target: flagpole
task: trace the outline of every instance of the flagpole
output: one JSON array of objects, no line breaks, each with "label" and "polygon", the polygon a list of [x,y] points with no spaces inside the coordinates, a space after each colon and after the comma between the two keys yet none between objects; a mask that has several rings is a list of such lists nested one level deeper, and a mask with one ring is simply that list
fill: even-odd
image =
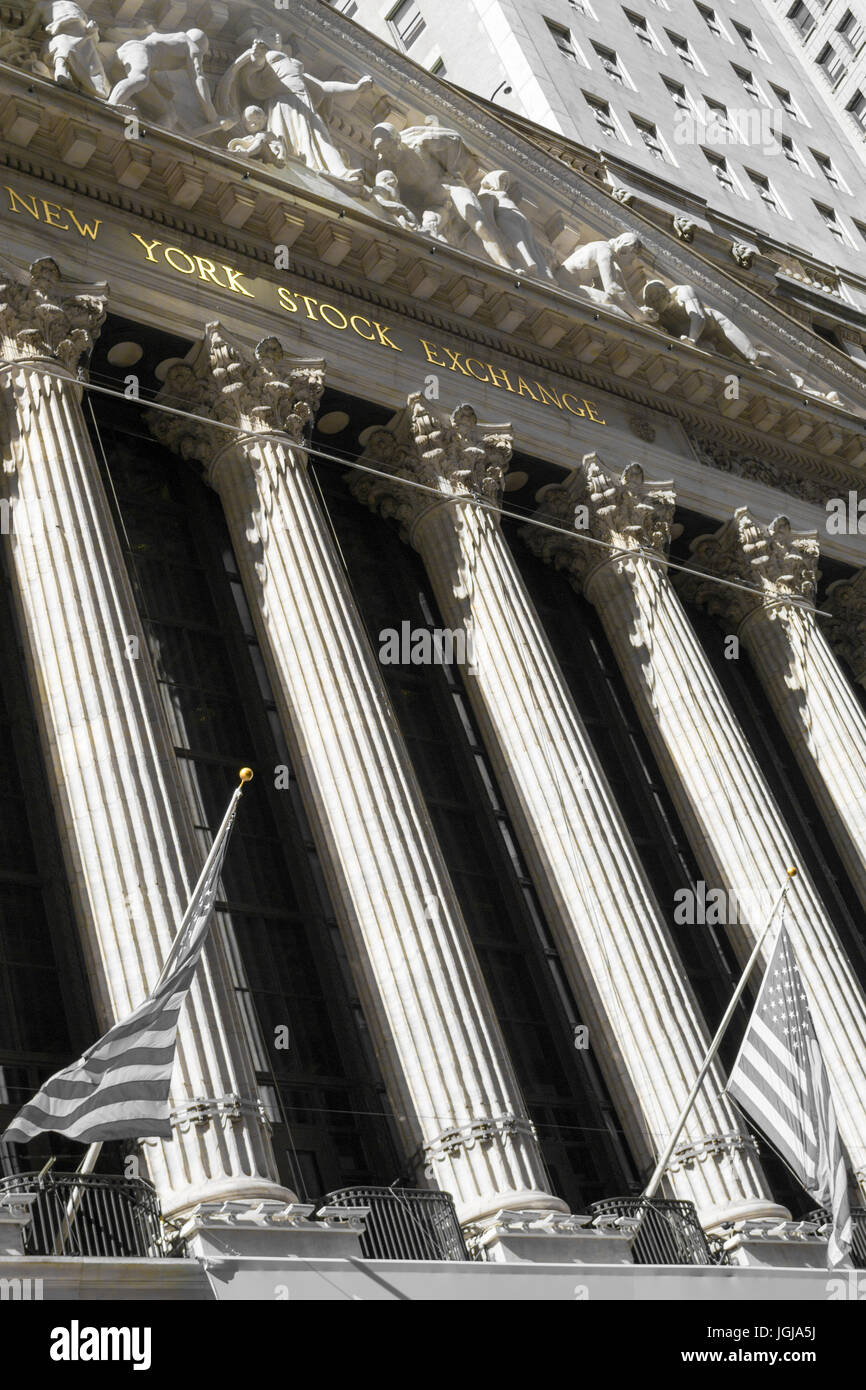
[{"label": "flagpole", "polygon": [[198,896],[199,892],[209,873],[213,862],[220,849],[224,837],[232,821],[245,784],[253,779],[253,771],[246,766],[239,771],[240,784],[235,791],[230,801],[223,820],[215,837],[194,890],[190,897],[186,912],[176,934],[155,989],[159,988],[172,966],[177,946],[183,939],[184,931]]},{"label": "flagpole", "polygon": [[[178,945],[183,939],[184,932],[203,885],[233,820],[245,784],[253,779],[253,771],[245,766],[239,773],[240,782],[231,799],[188,904],[186,912],[174,939],[156,987],[160,985],[171,969]],[[83,1187],[75,1187],[71,1193],[63,1223],[54,1247],[54,1255],[61,1254],[72,1229],[84,1192]],[[76,1172],[82,1174],[88,1174],[94,1171],[103,1146],[103,1141],[97,1141],[89,1145]]]},{"label": "flagpole", "polygon": [[[77,1187],[72,1190],[67,1206],[64,1220],[54,1246],[53,1253],[56,1256],[62,1255],[65,1244],[70,1234],[84,1191],[83,1187]],[[96,1141],[88,1147],[77,1169],[75,1174],[88,1174],[94,1171],[103,1146],[103,1141]]]},{"label": "flagpole", "polygon": [[686,1122],[689,1113],[719,1048],[721,1041],[744,991],[749,977],[771,926],[797,872],[796,867],[787,869],[787,878],[774,903],[767,921],[756,942],[733,996],[711,1043],[703,1064],[688,1096],[666,1147],[642,1196],[645,1200],[653,1197],[660,1183]]}]

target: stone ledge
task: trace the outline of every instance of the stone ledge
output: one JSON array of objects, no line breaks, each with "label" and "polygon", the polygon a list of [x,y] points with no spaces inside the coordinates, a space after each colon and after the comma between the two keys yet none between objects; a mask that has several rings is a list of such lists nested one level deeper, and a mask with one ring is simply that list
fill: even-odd
[{"label": "stone ledge", "polygon": [[631,1239],[637,1222],[629,1218],[574,1215],[555,1212],[501,1210],[467,1229],[470,1248],[482,1254],[487,1262],[499,1263],[592,1264],[618,1265],[631,1264]]}]

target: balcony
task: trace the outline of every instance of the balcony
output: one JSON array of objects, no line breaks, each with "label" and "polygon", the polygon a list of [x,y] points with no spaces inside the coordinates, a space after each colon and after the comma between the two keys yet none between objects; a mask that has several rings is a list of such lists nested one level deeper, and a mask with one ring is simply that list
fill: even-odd
[{"label": "balcony", "polygon": [[68,1256],[80,1258],[160,1258],[168,1255],[156,1194],[152,1186],[143,1180],[102,1174],[61,1174],[49,1171],[44,1173],[23,1173],[0,1179],[0,1194],[19,1195],[36,1193],[36,1199],[30,1209],[31,1219],[23,1234],[25,1254],[35,1256]]},{"label": "balcony", "polygon": [[[851,1210],[852,1222],[852,1238],[851,1260],[854,1268],[866,1270],[866,1208],[855,1208]],[[821,1226],[821,1234],[825,1233],[824,1228],[829,1228],[831,1220],[831,1214],[825,1209],[816,1209],[808,1214],[803,1220],[819,1222]]]},{"label": "balcony", "polygon": [[671,1199],[612,1198],[593,1203],[589,1209],[593,1216],[616,1216],[637,1222],[631,1249],[633,1264],[640,1265],[713,1265],[721,1262],[711,1249],[693,1205],[690,1201]]},{"label": "balcony", "polygon": [[466,1261],[470,1259],[452,1199],[448,1193],[423,1189],[357,1186],[341,1189],[330,1193],[321,1200],[320,1207],[368,1207],[370,1212],[365,1219],[366,1230],[361,1239],[361,1253],[367,1259],[434,1261]]}]

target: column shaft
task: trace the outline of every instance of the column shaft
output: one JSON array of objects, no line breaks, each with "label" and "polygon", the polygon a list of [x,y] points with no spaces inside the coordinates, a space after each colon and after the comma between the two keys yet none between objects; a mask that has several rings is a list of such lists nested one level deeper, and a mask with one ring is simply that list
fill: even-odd
[{"label": "column shaft", "polygon": [[[407,1153],[423,1152],[437,1183],[454,1194],[464,1221],[509,1207],[563,1210],[565,1204],[548,1194],[545,1171],[485,985],[378,668],[327,524],[311,486],[304,454],[294,446],[310,407],[297,401],[305,371],[278,360],[279,344],[260,344],[255,365],[212,324],[191,368],[178,369],[166,382],[171,399],[198,403],[249,430],[230,446],[185,422],[157,421],[153,428],[176,447],[206,459],[209,479],[220,494],[298,773],[358,982]],[[317,401],[323,385],[309,386],[306,393]],[[257,435],[274,423],[282,432]],[[287,400],[277,408],[281,380]]]},{"label": "column shaft", "polygon": [[784,516],[764,526],[743,507],[712,536],[701,537],[692,545],[696,564],[710,573],[754,586],[754,594],[691,578],[687,593],[741,638],[863,905],[866,906],[866,715],[815,616],[812,601],[817,588],[819,549],[815,533],[795,533]]},{"label": "column shaft", "polygon": [[[420,397],[412,397],[408,409],[370,439],[365,462],[380,469],[387,459],[388,478],[354,474],[350,486],[360,501],[400,519],[405,535],[421,554],[446,625],[470,633],[475,649],[465,685],[519,838],[584,1016],[590,1022],[592,1043],[639,1164],[648,1175],[673,1128],[709,1043],[671,940],[609,787],[495,516],[468,492],[496,494],[509,447],[501,432],[485,434],[466,406],[450,422],[432,421]],[[735,1209],[756,1214],[785,1214],[772,1204],[764,1177],[728,1103],[718,1098],[723,1079],[715,1068],[688,1118],[682,1142],[704,1156],[670,1174],[672,1194],[694,1200],[708,1224]],[[440,491],[441,501],[409,486],[413,480]],[[435,424],[435,449],[426,449]]]},{"label": "column shaft", "polygon": [[[728,932],[740,958],[745,959],[796,854],[783,817],[678,597],[658,560],[673,509],[672,495],[644,485],[642,472],[634,464],[617,480],[614,470],[591,454],[566,485],[547,494],[544,513],[561,525],[574,525],[575,504],[588,507],[592,533],[627,551],[614,558],[577,539],[556,538],[550,557],[570,570],[598,611],[659,766],[707,881],[728,890],[741,903],[758,904],[745,922],[731,922]],[[858,1172],[866,1162],[866,1013],[861,992],[846,955],[809,874],[800,867],[790,895],[791,932],[814,1011],[816,1027],[830,1077],[841,1133]],[[642,535],[656,552],[653,560],[640,552]],[[625,507],[626,520],[616,516]]]},{"label": "column shaft", "polygon": [[[4,351],[11,408],[4,488],[16,503],[9,549],[14,595],[24,638],[28,669],[74,905],[90,967],[101,1024],[106,1028],[136,1008],[155,984],[201,867],[202,852],[197,846],[128,577],[82,412],[80,387],[63,364],[91,342],[77,341],[76,352],[56,351],[41,336],[40,309],[54,327],[66,311],[66,330],[83,319],[78,299],[61,306],[56,266],[38,262],[29,288],[4,283]],[[220,942],[215,931],[180,1020],[171,1105],[203,1101],[203,1122],[176,1132],[171,1142],[149,1142],[144,1150],[166,1214],[181,1211],[203,1200],[292,1197],[277,1184],[275,1165],[256,1097],[255,1081]],[[95,332],[102,318],[101,306],[90,327]]]}]

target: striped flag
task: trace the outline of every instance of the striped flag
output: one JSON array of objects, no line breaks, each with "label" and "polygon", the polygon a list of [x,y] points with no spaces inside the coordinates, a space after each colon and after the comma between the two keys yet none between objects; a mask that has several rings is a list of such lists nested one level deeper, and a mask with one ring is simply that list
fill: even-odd
[{"label": "striped flag", "polygon": [[853,1238],[847,1188],[847,1175],[825,1068],[812,1021],[807,998],[788,933],[783,925],[726,1089],[730,1097],[749,1114],[813,1198],[832,1212],[833,1226],[828,1248],[828,1263],[833,1268],[846,1262]]},{"label": "striped flag", "polygon": [[126,1018],[116,1024],[75,1063],[52,1076],[38,1094],[22,1109],[2,1136],[4,1142],[25,1143],[41,1132],[53,1131],[84,1143],[127,1138],[170,1138],[169,1093],[176,1048],[178,1020],[207,937],[227,844],[242,790],[239,785],[232,798],[159,979],[150,996]]}]

